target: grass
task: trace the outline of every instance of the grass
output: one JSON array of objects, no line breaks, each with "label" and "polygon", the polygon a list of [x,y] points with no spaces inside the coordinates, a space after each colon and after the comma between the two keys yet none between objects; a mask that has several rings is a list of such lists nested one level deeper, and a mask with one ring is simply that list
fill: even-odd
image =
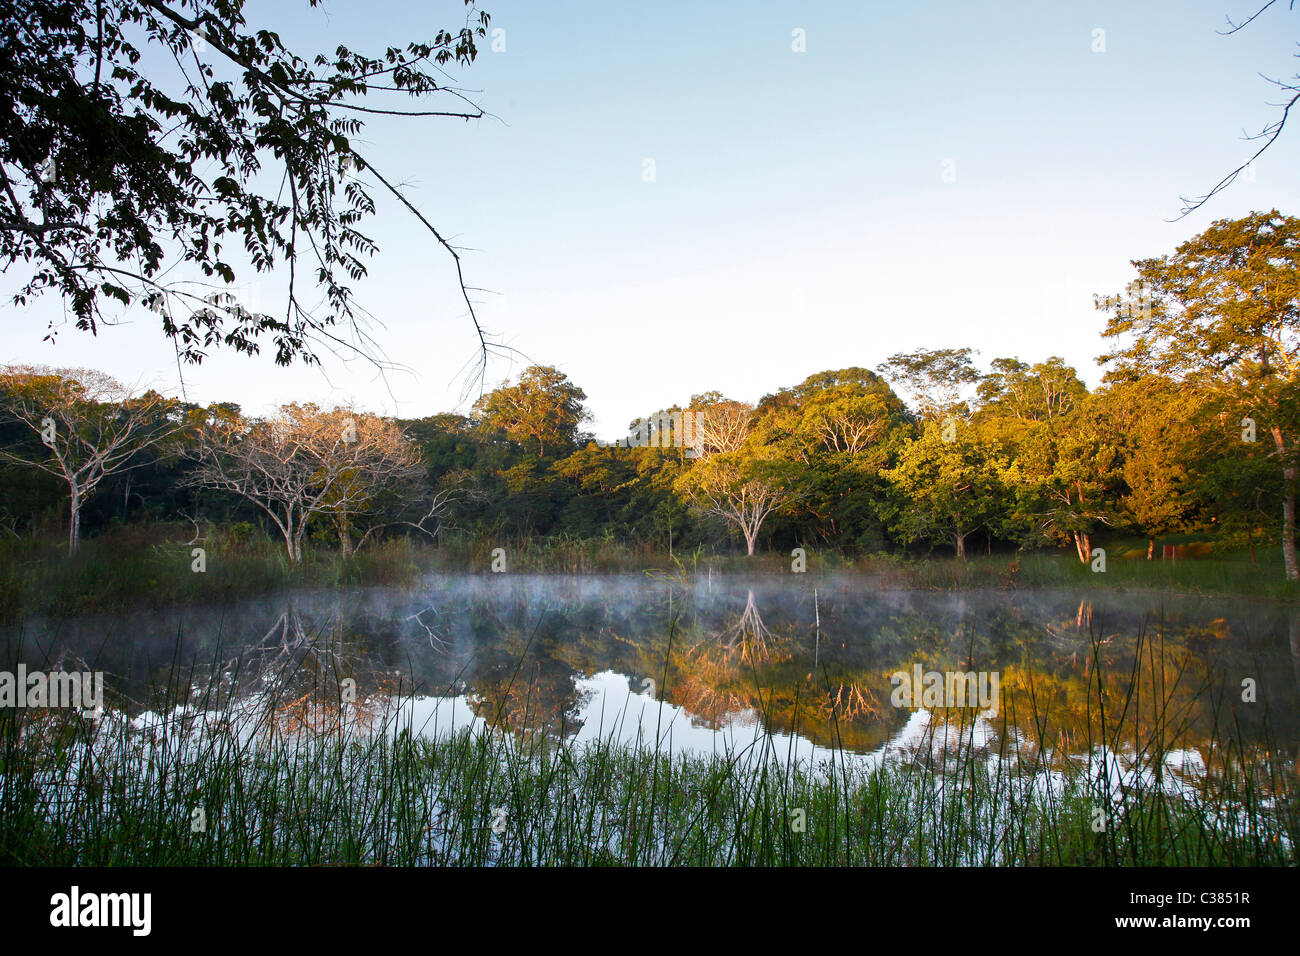
[{"label": "grass", "polygon": [[737,752],[705,756],[663,753],[643,738],[623,745],[607,734],[582,746],[546,733],[502,733],[485,724],[425,737],[380,695],[344,705],[337,670],[301,695],[296,673],[282,674],[251,696],[212,681],[195,697],[195,676],[174,669],[141,719],[111,708],[98,720],[67,710],[0,710],[0,863],[11,865],[879,865],[1063,865],[1222,866],[1295,865],[1300,828],[1294,766],[1271,740],[1252,746],[1230,736],[1215,740],[1210,769],[1197,780],[1175,779],[1158,744],[1130,759],[1149,772],[1115,775],[1104,723],[1090,724],[1085,760],[1015,748],[1015,733],[998,733],[996,751],[977,739],[972,721],[932,722],[927,737],[906,753],[868,766],[834,745],[823,764],[794,763],[769,734]]},{"label": "grass", "polygon": [[1145,552],[1121,547],[1109,549],[1105,573],[1094,572],[1070,553],[1032,552],[1009,555],[973,556],[964,561],[944,557],[921,559],[875,555],[844,563],[846,571],[872,576],[893,587],[946,590],[972,590],[990,588],[1086,588],[1100,590],[1139,590],[1227,596],[1252,596],[1284,601],[1300,601],[1300,584],[1286,580],[1280,555],[1262,556],[1256,564],[1246,555],[1231,554],[1183,559],[1175,561],[1145,560]]},{"label": "grass", "polygon": [[[267,538],[219,532],[194,545],[185,543],[192,532],[180,526],[152,525],[121,527],[84,541],[77,555],[68,557],[65,544],[52,540],[8,540],[0,543],[0,623],[35,615],[73,615],[123,609],[140,605],[171,606],[249,597],[294,587],[414,584],[427,566],[429,549],[399,538],[359,552],[350,560],[343,560],[337,552],[319,548],[308,550],[301,564],[290,562],[284,548]],[[204,548],[203,573],[195,570],[193,547]]]}]

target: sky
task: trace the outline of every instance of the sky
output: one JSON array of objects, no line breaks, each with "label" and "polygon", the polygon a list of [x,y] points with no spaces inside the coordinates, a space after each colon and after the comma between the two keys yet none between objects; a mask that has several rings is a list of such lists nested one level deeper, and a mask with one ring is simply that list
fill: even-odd
[{"label": "sky", "polygon": [[[460,247],[483,327],[520,355],[491,361],[485,381],[489,389],[533,364],[554,365],[585,391],[598,437],[619,438],[632,420],[711,389],[750,402],[825,369],[876,367],[896,351],[969,346],[981,367],[1003,355],[1033,362],[1060,355],[1096,386],[1105,315],[1093,307],[1093,293],[1118,293],[1133,276],[1130,260],[1167,254],[1217,220],[1269,208],[1300,215],[1300,129],[1288,129],[1241,180],[1180,221],[1181,196],[1200,196],[1259,147],[1242,139],[1277,119],[1280,93],[1259,74],[1286,80],[1300,71],[1300,13],[1280,4],[1232,37],[1218,32],[1256,11],[1258,0],[868,3],[857,2],[637,3],[481,1],[492,22],[475,64],[454,74],[492,116],[479,120],[382,118],[366,125],[363,153]],[[288,401],[346,404],[405,418],[469,409],[464,372],[477,344],[448,255],[391,199],[365,227],[380,249],[355,293],[378,323],[369,330],[398,369],[382,375],[364,361],[324,357],[323,368],[279,368],[269,358],[213,352],[201,365],[182,368],[184,396],[193,402],[233,401],[255,415]],[[174,349],[150,312],[134,309],[93,338],[67,324],[50,344],[46,325],[66,322],[57,297],[16,308],[5,296],[0,361],[99,368],[129,383],[182,395]],[[291,49],[381,51],[462,23],[461,3],[388,0],[248,0],[249,25],[277,29]],[[243,288],[264,309],[283,301],[285,276],[276,272]],[[21,277],[16,266],[0,282],[7,294]]]}]

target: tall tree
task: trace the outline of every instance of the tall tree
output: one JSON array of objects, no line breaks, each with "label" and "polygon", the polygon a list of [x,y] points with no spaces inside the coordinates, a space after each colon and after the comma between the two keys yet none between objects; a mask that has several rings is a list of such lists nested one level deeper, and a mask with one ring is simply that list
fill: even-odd
[{"label": "tall tree", "polygon": [[708,457],[720,453],[737,451],[744,445],[752,430],[754,406],[749,403],[728,399],[715,390],[692,396],[688,412],[694,413],[689,422],[683,425],[685,434],[682,442],[696,450],[700,457]]},{"label": "tall tree", "polygon": [[745,448],[739,451],[717,453],[695,463],[678,480],[678,488],[707,516],[715,517],[736,528],[744,538],[748,557],[754,555],[759,534],[765,522],[774,511],[789,504],[793,498],[790,480],[785,467],[762,449]]},{"label": "tall tree", "polygon": [[879,443],[907,416],[903,404],[886,381],[870,370],[854,367],[815,373],[798,385],[764,397],[759,406],[760,426],[764,441],[783,441],[792,456],[806,463],[819,454],[862,456]]},{"label": "tall tree", "polygon": [[1039,420],[1024,420],[1010,430],[1012,457],[1004,473],[1004,481],[1013,491],[1016,499],[1012,518],[1045,539],[1061,544],[1073,544],[1081,564],[1092,560],[1092,535],[1099,527],[1116,525],[1119,514],[1121,450],[1119,433],[1110,420],[1112,408],[1104,399],[1085,394],[1078,398],[1066,413]]},{"label": "tall tree", "polygon": [[[377,250],[360,225],[376,211],[372,191],[384,192],[412,215],[455,264],[465,304],[479,335],[482,360],[488,351],[454,248],[359,146],[365,116],[480,118],[485,114],[446,78],[445,67],[471,64],[489,20],[468,0],[465,25],[372,57],[340,45],[326,54],[289,50],[276,32],[248,26],[242,0],[11,0],[0,9],[0,99],[7,105],[0,119],[0,271],[22,261],[31,275],[14,297],[18,304],[51,289],[62,295],[80,329],[95,332],[103,321],[102,304],[141,305],[156,312],[182,358],[197,363],[213,345],[253,353],[268,335],[274,342],[276,362],[316,361],[319,344],[346,346],[351,337],[372,355],[351,286],[366,274],[365,259]],[[287,303],[282,316],[254,311],[232,294],[243,253],[253,274],[282,270]],[[178,263],[188,263],[212,285],[167,278]],[[419,105],[403,107],[388,97],[416,99]],[[368,105],[371,93],[386,101]]]},{"label": "tall tree", "polygon": [[1146,377],[1130,381],[1113,381],[1095,396],[1105,407],[1122,449],[1120,502],[1127,521],[1148,538],[1148,558],[1153,557],[1155,538],[1203,530],[1218,516],[1207,514],[1222,502],[1221,496],[1206,496],[1202,471],[1206,462],[1236,449],[1225,443],[1221,428],[1216,427],[1206,394],[1156,377]]},{"label": "tall tree", "polygon": [[982,404],[975,415],[983,435],[996,435],[1010,454],[1001,479],[1015,500],[1007,519],[1007,527],[1019,530],[1023,540],[1044,540],[1073,545],[1081,563],[1091,561],[1092,533],[1100,526],[1116,523],[1120,461],[1119,435],[1110,422],[1111,407],[1092,398],[1075,371],[1056,356],[1042,362],[1029,365],[1014,358],[996,358],[977,389]]},{"label": "tall tree", "polygon": [[550,366],[532,366],[524,371],[516,385],[505,384],[481,397],[473,406],[485,429],[490,432],[499,431],[521,446],[536,444],[538,458],[545,457],[548,451],[555,456],[575,449],[580,425],[591,417],[583,405],[587,393],[570,381],[565,374]]},{"label": "tall tree", "polygon": [[1061,357],[1051,357],[1044,362],[1029,365],[1014,358],[997,358],[990,364],[990,372],[980,378],[977,390],[982,412],[992,412],[1030,422],[1050,422],[1061,419],[1075,410],[1087,392],[1086,386],[1078,379],[1076,370],[1066,365]]},{"label": "tall tree", "polygon": [[80,544],[82,508],[106,478],[145,464],[142,452],[158,445],[179,430],[176,402],[151,391],[138,396],[110,377],[95,371],[22,366],[0,367],[0,412],[40,437],[41,453],[32,454],[8,447],[0,449],[0,457],[39,469],[60,479],[67,487],[69,498],[68,554],[75,554]]},{"label": "tall tree", "polygon": [[852,367],[815,373],[796,386],[765,396],[760,403],[755,426],[756,440],[772,447],[778,456],[797,465],[792,470],[792,487],[797,493],[797,508],[788,509],[786,515],[799,539],[813,536],[854,549],[879,550],[885,542],[883,503],[886,484],[880,472],[892,463],[902,442],[913,430],[906,407],[883,378],[866,368]]},{"label": "tall tree", "polygon": [[[1120,303],[1112,306],[1104,336],[1124,341],[1098,360],[1122,378],[1153,374],[1170,378],[1190,389],[1208,388],[1272,442],[1271,456],[1282,474],[1281,541],[1286,577],[1298,580],[1295,503],[1300,440],[1300,220],[1273,210],[1215,222],[1203,233],[1181,244],[1172,255],[1132,262],[1151,297],[1150,314],[1139,320]],[[1229,425],[1238,430],[1235,413]]]},{"label": "tall tree", "polygon": [[921,417],[927,419],[941,418],[950,414],[964,414],[963,390],[979,381],[980,377],[971,360],[973,350],[968,347],[930,350],[920,349],[910,353],[895,353],[877,369],[894,385],[901,388],[910,396],[914,406]]},{"label": "tall tree", "polygon": [[932,421],[924,423],[920,436],[904,445],[897,466],[882,472],[892,487],[894,533],[903,541],[951,542],[958,558],[966,558],[966,539],[977,530],[988,527],[1004,509],[1004,490],[1001,479],[1007,465],[1001,447],[987,435],[978,434],[974,424],[963,423],[959,426]]}]

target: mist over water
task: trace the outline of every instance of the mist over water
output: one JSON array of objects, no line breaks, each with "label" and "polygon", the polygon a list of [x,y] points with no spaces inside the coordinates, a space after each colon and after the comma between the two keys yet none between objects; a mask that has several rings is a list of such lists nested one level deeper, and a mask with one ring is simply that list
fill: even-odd
[{"label": "mist over water", "polygon": [[[1248,749],[1269,735],[1293,757],[1300,742],[1300,613],[1263,601],[1149,593],[1055,590],[928,591],[879,589],[863,576],[676,576],[645,574],[569,577],[499,574],[430,577],[415,589],[301,590],[214,606],[151,610],[73,619],[30,620],[4,632],[8,660],[34,667],[105,671],[107,704],[134,714],[159,707],[159,687],[179,683],[199,696],[234,697],[273,690],[287,702],[313,692],[335,695],[341,679],[353,679],[360,695],[405,702],[421,732],[478,722],[518,734],[539,732],[569,739],[657,740],[665,751],[723,752],[756,742],[815,763],[833,749],[875,760],[925,731],[975,728],[990,751],[1006,736],[1022,747],[1069,755],[1105,748],[1118,753],[1159,749],[1190,773],[1207,762],[1216,727],[1235,726]],[[895,706],[890,675],[920,671],[995,674],[1001,697],[996,716],[980,715],[977,708]]]}]

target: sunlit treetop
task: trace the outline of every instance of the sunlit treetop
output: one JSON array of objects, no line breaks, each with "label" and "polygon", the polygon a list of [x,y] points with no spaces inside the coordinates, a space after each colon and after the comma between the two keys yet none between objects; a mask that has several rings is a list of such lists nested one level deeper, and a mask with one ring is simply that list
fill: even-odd
[{"label": "sunlit treetop", "polygon": [[941,417],[955,411],[964,411],[961,395],[965,388],[978,382],[980,377],[972,362],[973,349],[969,348],[948,348],[931,350],[922,348],[910,353],[895,353],[879,366],[879,372],[907,394],[921,417],[929,419]]},{"label": "sunlit treetop", "polygon": [[1133,261],[1139,275],[1123,296],[1099,297],[1097,307],[1111,313],[1103,335],[1116,341],[1116,347],[1097,361],[1112,366],[1107,378],[1123,379],[1152,374],[1178,379],[1232,380],[1240,384],[1276,377],[1291,384],[1300,381],[1300,220],[1273,210],[1213,223],[1205,232],[1181,244],[1172,255]]}]

